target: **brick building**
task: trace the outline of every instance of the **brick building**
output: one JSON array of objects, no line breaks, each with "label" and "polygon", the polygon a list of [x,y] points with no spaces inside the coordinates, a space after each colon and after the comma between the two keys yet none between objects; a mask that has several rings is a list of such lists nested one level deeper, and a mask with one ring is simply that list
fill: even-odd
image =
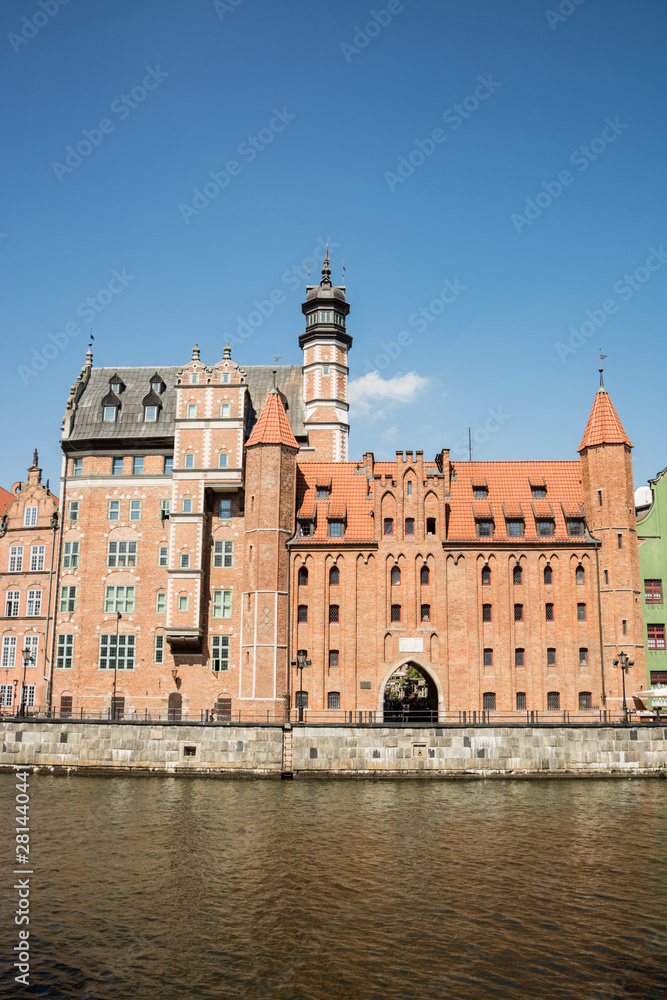
[{"label": "brick building", "polygon": [[2,618],[0,644],[0,706],[16,712],[45,704],[53,654],[53,613],[56,588],[58,522],[58,500],[41,481],[41,471],[35,451],[27,482],[19,481],[12,486],[10,491],[2,490],[0,497],[0,550]]},{"label": "brick building", "polygon": [[[543,711],[620,708],[620,678],[612,663],[621,646],[636,662],[628,684],[644,677],[643,639],[630,442],[602,383],[595,397],[576,461],[452,462],[446,448],[428,462],[420,451],[397,452],[395,461],[348,460],[347,355],[351,345],[345,287],[332,285],[327,258],[319,285],[309,286],[304,304],[303,366],[241,366],[227,347],[215,365],[202,362],[198,347],[183,367],[95,368],[90,350],[67,402],[63,428],[62,524],[52,707],[109,713],[115,688],[117,709],[126,715],[202,713],[216,706],[219,716],[280,717],[300,701],[311,712],[372,712],[382,718],[388,679],[420,671],[426,707],[443,717],[458,710]],[[300,676],[296,663],[299,650],[312,662]]]}]

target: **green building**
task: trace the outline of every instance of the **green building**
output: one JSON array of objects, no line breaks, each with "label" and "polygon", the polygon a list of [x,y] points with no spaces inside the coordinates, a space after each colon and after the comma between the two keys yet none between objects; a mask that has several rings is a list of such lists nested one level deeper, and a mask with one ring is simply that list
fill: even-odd
[{"label": "green building", "polygon": [[640,487],[635,494],[640,572],[643,583],[643,611],[646,651],[647,687],[652,689],[665,687],[664,697],[652,697],[652,708],[667,709],[667,653],[665,637],[666,615],[663,599],[663,585],[667,580],[667,469],[663,469],[646,487]]}]

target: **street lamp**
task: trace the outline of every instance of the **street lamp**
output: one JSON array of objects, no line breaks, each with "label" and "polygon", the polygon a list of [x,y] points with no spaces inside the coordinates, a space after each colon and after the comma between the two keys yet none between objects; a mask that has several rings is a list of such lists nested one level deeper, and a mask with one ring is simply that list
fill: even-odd
[{"label": "street lamp", "polygon": [[299,722],[303,722],[303,669],[310,666],[312,661],[307,658],[307,650],[297,650],[297,668],[300,672],[300,685],[298,694]]},{"label": "street lamp", "polygon": [[25,717],[26,683],[26,671],[29,663],[35,662],[35,658],[32,655],[31,649],[26,646],[22,651],[24,668],[23,675],[23,681],[20,706],[20,717]]},{"label": "street lamp", "polygon": [[626,723],[628,719],[628,713],[626,700],[625,681],[625,675],[630,667],[634,666],[634,660],[628,658],[627,654],[622,651],[619,654],[618,658],[614,659],[613,664],[615,666],[620,666],[622,673],[622,691],[623,695],[622,706],[625,716]]},{"label": "street lamp", "polygon": [[117,611],[116,637],[114,663],[114,676],[112,702],[112,718],[114,722],[116,718],[116,704],[117,668],[118,655],[119,629],[119,623],[122,617],[121,613]]}]

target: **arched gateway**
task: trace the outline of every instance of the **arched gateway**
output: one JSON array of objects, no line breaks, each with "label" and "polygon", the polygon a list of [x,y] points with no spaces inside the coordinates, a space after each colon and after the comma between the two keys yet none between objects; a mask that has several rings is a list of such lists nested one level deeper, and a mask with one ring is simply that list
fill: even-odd
[{"label": "arched gateway", "polygon": [[378,721],[403,721],[407,723],[419,723],[438,722],[445,714],[444,696],[440,682],[436,674],[418,659],[412,657],[392,666],[385,676],[380,688],[377,713]]}]

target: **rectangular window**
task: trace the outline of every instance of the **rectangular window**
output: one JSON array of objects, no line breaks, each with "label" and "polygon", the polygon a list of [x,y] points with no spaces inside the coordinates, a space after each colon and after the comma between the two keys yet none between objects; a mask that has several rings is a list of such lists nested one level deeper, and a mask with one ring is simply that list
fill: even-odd
[{"label": "rectangular window", "polygon": [[190,384],[198,384],[199,380],[199,378],[198,373],[192,373],[191,372],[189,382],[190,380]]},{"label": "rectangular window", "polygon": [[107,586],[105,589],[105,604],[104,609],[105,613],[133,613],[135,609],[135,586]]},{"label": "rectangular window", "polygon": [[60,634],[57,638],[56,669],[71,669],[73,662],[73,652],[74,634]]},{"label": "rectangular window", "polygon": [[139,475],[143,474],[144,470],[144,456],[136,456],[133,458],[133,462],[132,471],[133,475]]},{"label": "rectangular window", "polygon": [[586,603],[577,603],[577,621],[586,621]]},{"label": "rectangular window", "polygon": [[223,373],[222,376],[221,380],[222,384],[229,384],[230,382],[230,374],[228,373]]},{"label": "rectangular window", "polygon": [[226,419],[230,418],[230,403],[221,403],[220,412],[220,416],[222,419]]},{"label": "rectangular window", "polygon": [[137,549],[138,543],[133,541],[113,541],[108,543],[107,564],[108,568],[118,568],[135,567],[137,562]]},{"label": "rectangular window", "polygon": [[393,518],[384,518],[384,535],[393,535]]},{"label": "rectangular window", "polygon": [[194,461],[195,457],[193,452],[189,452],[184,454],[184,468],[189,469],[194,468]]},{"label": "rectangular window", "polygon": [[526,711],[526,692],[516,692],[516,709],[519,711]]},{"label": "rectangular window", "polygon": [[590,710],[592,707],[592,692],[579,692],[578,699],[578,706],[580,711]]},{"label": "rectangular window", "polygon": [[228,619],[232,617],[232,590],[214,590],[212,597],[212,617]]},{"label": "rectangular window", "polygon": [[579,648],[579,667],[588,667],[588,648]]},{"label": "rectangular window", "polygon": [[496,710],[496,696],[495,692],[485,692],[483,695],[483,706],[484,710]]},{"label": "rectangular window", "polygon": [[488,495],[488,489],[486,485],[480,485],[476,486],[473,486],[473,499],[485,499]]},{"label": "rectangular window", "polygon": [[163,473],[166,475],[173,475],[173,456],[165,456],[164,458]]},{"label": "rectangular window", "polygon": [[158,549],[158,565],[161,567],[168,567],[168,546],[164,545],[160,545]]},{"label": "rectangular window", "polygon": [[329,667],[339,667],[339,651],[332,649],[329,652]]},{"label": "rectangular window", "polygon": [[229,499],[221,499],[219,502],[218,512],[219,510],[219,518],[222,520],[230,520],[232,515],[232,501]]},{"label": "rectangular window", "polygon": [[59,609],[60,613],[70,614],[75,612],[76,606],[76,586],[61,586]]},{"label": "rectangular window", "polygon": [[189,609],[189,599],[188,595],[179,595],[178,600],[178,612],[187,612]]},{"label": "rectangular window", "polygon": [[135,636],[122,634],[106,634],[100,636],[99,655],[99,669],[133,670],[135,663]]},{"label": "rectangular window", "polygon": [[491,622],[492,618],[492,608],[491,604],[483,604],[483,611],[482,620],[485,622]]},{"label": "rectangular window", "polygon": [[10,590],[6,592],[5,611],[5,617],[19,617],[19,612],[20,590]]},{"label": "rectangular window", "polygon": [[63,548],[62,565],[64,569],[74,569],[78,567],[79,557],[79,542],[65,542]]},{"label": "rectangular window", "polygon": [[29,684],[23,685],[22,683],[21,688],[22,695],[20,704],[22,704],[24,708],[29,708],[34,707],[35,701],[35,684]]},{"label": "rectangular window", "polygon": [[211,640],[211,669],[216,672],[225,671],[229,670],[230,662],[230,637],[226,636],[213,636]]},{"label": "rectangular window", "polygon": [[41,615],[42,595],[42,590],[28,590],[26,609],[26,617],[38,617]]},{"label": "rectangular window", "polygon": [[546,486],[531,486],[531,491],[533,498],[546,498]]},{"label": "rectangular window", "polygon": [[196,419],[197,415],[197,405],[194,403],[189,403],[187,406],[187,419]]},{"label": "rectangular window", "polygon": [[79,501],[69,501],[68,508],[68,515],[67,519],[71,522],[76,522],[79,518]]},{"label": "rectangular window", "polygon": [[327,697],[327,705],[328,709],[340,709],[340,692],[330,691]]},{"label": "rectangular window", "polygon": [[623,537],[621,533],[618,533],[617,536],[618,549],[622,549],[623,545]]},{"label": "rectangular window", "polygon": [[524,619],[524,609],[522,604],[514,604],[514,622],[522,622]]},{"label": "rectangular window", "polygon": [[412,495],[412,485],[413,487],[412,481],[408,481],[407,484],[407,494],[408,496]]},{"label": "rectangular window", "polygon": [[113,457],[112,460],[112,475],[117,476],[123,475],[123,465],[124,459],[121,457]]},{"label": "rectangular window", "polygon": [[431,609],[429,604],[421,604],[421,622],[430,622],[431,618]]},{"label": "rectangular window", "polygon": [[110,500],[108,503],[108,520],[113,521],[120,521],[120,500]]},{"label": "rectangular window", "polygon": [[665,649],[665,628],[664,624],[647,624],[648,638],[648,649]]},{"label": "rectangular window", "polygon": [[[39,635],[25,635],[23,639],[23,650],[28,649],[30,654],[30,659],[28,662],[28,668],[32,667],[36,667],[38,654],[39,642]],[[41,591],[40,594],[40,602],[41,600]]]},{"label": "rectangular window", "polygon": [[180,553],[180,568],[185,569],[190,567],[190,553]]},{"label": "rectangular window", "polygon": [[604,579],[605,585],[609,585],[609,574],[608,570],[604,570]]},{"label": "rectangular window", "polygon": [[10,546],[8,572],[21,572],[23,567],[23,546]]},{"label": "rectangular window", "polygon": [[330,366],[328,365],[323,365],[322,368],[322,372],[323,376],[328,376],[330,373]]},{"label": "rectangular window", "polygon": [[304,623],[308,621],[308,605],[298,605],[297,620],[300,623]]},{"label": "rectangular window", "polygon": [[116,418],[117,407],[113,405],[109,406],[105,406],[103,412],[103,422],[114,422]]},{"label": "rectangular window", "polygon": [[24,510],[24,516],[23,525],[26,527],[33,527],[37,525],[38,507],[36,506],[27,506]]},{"label": "rectangular window", "polygon": [[154,639],[154,664],[164,664],[165,640],[165,635],[157,632]]},{"label": "rectangular window", "polygon": [[182,513],[192,513],[193,506],[192,505],[192,498],[183,498],[182,503]]},{"label": "rectangular window", "polygon": [[13,685],[8,684],[4,684],[0,686],[0,706],[7,708],[11,708],[13,701]]},{"label": "rectangular window", "polygon": [[338,604],[333,604],[329,606],[329,623],[338,623],[340,619],[340,608]]},{"label": "rectangular window", "polygon": [[140,500],[130,500],[130,521],[138,521],[141,519],[142,501]]},{"label": "rectangular window", "polygon": [[401,606],[394,603],[391,607],[391,622],[401,622]]},{"label": "rectangular window", "polygon": [[44,571],[45,555],[45,545],[31,545],[30,572]]},{"label": "rectangular window", "polygon": [[17,640],[17,636],[3,636],[2,643],[2,655],[0,665],[4,668],[14,668],[16,660]]},{"label": "rectangular window", "polygon": [[551,520],[538,520],[536,523],[537,534],[541,537],[550,537],[554,535],[554,522]]},{"label": "rectangular window", "polygon": [[166,596],[167,596],[165,591],[158,591],[156,595],[156,614],[162,614],[166,613]]},{"label": "rectangular window", "polygon": [[414,518],[405,518],[405,535],[414,535],[414,527],[415,523]]},{"label": "rectangular window", "polygon": [[490,648],[485,648],[483,652],[483,658],[484,666],[489,667],[493,665],[493,650]]},{"label": "rectangular window", "polygon": [[214,551],[213,564],[214,568],[231,568],[234,564],[234,541],[214,541]]},{"label": "rectangular window", "polygon": [[650,679],[651,687],[656,686],[663,686],[667,685],[667,671],[650,671]]},{"label": "rectangular window", "polygon": [[295,703],[297,708],[304,708],[304,709],[308,707],[308,692],[303,690],[295,692]]},{"label": "rectangular window", "polygon": [[556,648],[547,648],[547,666],[556,666]]},{"label": "rectangular window", "polygon": [[523,667],[525,664],[525,652],[523,648],[515,648],[515,666],[519,667]]},{"label": "rectangular window", "polygon": [[493,532],[494,522],[490,520],[476,520],[477,537],[493,537]]},{"label": "rectangular window", "polygon": [[343,537],[344,533],[344,527],[343,522],[339,521],[329,521],[329,537]]},{"label": "rectangular window", "polygon": [[622,633],[623,635],[627,635],[627,620],[623,619],[625,620],[622,620]]},{"label": "rectangular window", "polygon": [[72,476],[76,477],[80,477],[82,475],[83,467],[83,458],[74,458],[72,461],[72,468],[71,472]]},{"label": "rectangular window", "polygon": [[661,579],[644,579],[644,594],[646,603],[662,603],[662,583]]},{"label": "rectangular window", "polygon": [[584,536],[584,524],[582,520],[574,519],[568,519],[567,524],[568,536],[573,537],[580,537]]},{"label": "rectangular window", "polygon": [[554,621],[554,607],[553,603],[547,603],[545,606],[545,615],[546,621]]},{"label": "rectangular window", "polygon": [[329,496],[329,486],[324,485],[316,486],[316,498],[320,499],[327,499]]},{"label": "rectangular window", "polygon": [[547,693],[547,710],[560,710],[560,696],[559,692],[552,691]]},{"label": "rectangular window", "polygon": [[145,422],[156,422],[157,420],[158,407],[155,405],[146,405],[144,411],[144,418]]},{"label": "rectangular window", "polygon": [[507,520],[507,535],[510,537],[524,537],[524,520],[513,519],[511,520]]},{"label": "rectangular window", "polygon": [[220,452],[218,456],[218,468],[228,468],[228,454],[225,452]]}]

